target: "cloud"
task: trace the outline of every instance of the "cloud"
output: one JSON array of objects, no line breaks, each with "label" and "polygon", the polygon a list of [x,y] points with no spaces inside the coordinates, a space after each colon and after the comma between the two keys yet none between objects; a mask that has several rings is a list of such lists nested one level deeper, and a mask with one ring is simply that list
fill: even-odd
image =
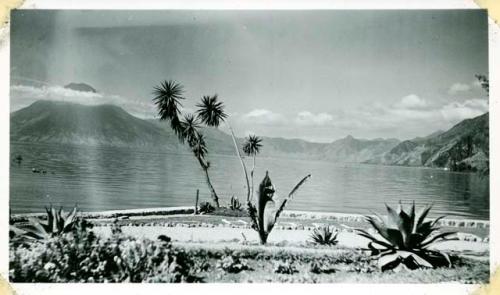
[{"label": "cloud", "polygon": [[45,100],[62,101],[88,105],[112,104],[122,107],[130,113],[136,116],[143,117],[150,117],[157,112],[155,112],[154,105],[143,100],[127,98],[117,95],[102,93],[97,93],[80,91],[69,89],[59,86],[51,86],[37,87],[22,85],[14,85],[10,87],[11,98],[11,111],[16,110],[29,105],[38,100]]},{"label": "cloud", "polygon": [[333,121],[333,116],[327,113],[322,113],[314,114],[308,111],[304,111],[298,113],[295,119],[295,123],[302,126],[321,126],[329,124]]},{"label": "cloud", "polygon": [[265,109],[255,109],[245,114],[241,117],[241,121],[249,123],[259,124],[266,125],[279,125],[287,123],[286,117],[281,114],[272,112],[272,111]]},{"label": "cloud", "polygon": [[468,84],[460,83],[456,83],[452,85],[451,86],[448,91],[449,94],[456,94],[462,92],[466,92],[470,90],[471,88],[472,87]]},{"label": "cloud", "polygon": [[463,102],[453,102],[446,105],[441,108],[440,112],[444,119],[450,122],[457,122],[469,118],[475,117],[480,115],[488,111],[489,107],[487,99],[471,99]]},{"label": "cloud", "polygon": [[414,94],[410,94],[410,95],[403,97],[395,106],[396,108],[403,109],[413,109],[424,108],[428,106],[428,104],[425,100]]}]

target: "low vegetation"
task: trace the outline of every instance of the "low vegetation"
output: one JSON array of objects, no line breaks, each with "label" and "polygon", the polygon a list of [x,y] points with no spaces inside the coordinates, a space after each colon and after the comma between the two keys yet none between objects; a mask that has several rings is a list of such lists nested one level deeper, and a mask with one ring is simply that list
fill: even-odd
[{"label": "low vegetation", "polygon": [[404,282],[408,283],[454,281],[473,283],[488,281],[489,265],[485,262],[453,256],[449,256],[452,268],[429,268],[413,270],[404,269],[398,272],[381,270],[375,260],[363,250],[340,247],[325,247],[321,245],[304,243],[300,248],[284,244],[276,244],[261,246],[254,244],[229,245],[225,248],[212,247],[208,244],[187,242],[177,242],[165,235],[161,235],[156,239],[141,238],[128,236],[123,233],[120,223],[117,219],[111,226],[111,235],[103,236],[94,234],[93,229],[76,223],[71,231],[52,236],[46,239],[31,239],[16,243],[11,240],[10,247],[10,279],[14,282],[310,282]]},{"label": "low vegetation", "polygon": [[215,210],[215,208],[208,202],[202,202],[200,205],[199,209],[199,213],[205,213],[205,214],[214,212]]},{"label": "low vegetation", "polygon": [[119,231],[115,231],[114,235],[106,239],[99,238],[91,231],[68,232],[44,241],[35,241],[18,245],[11,244],[10,253],[10,280],[14,282],[198,282],[202,281],[196,274],[197,270],[195,262],[181,249],[173,248],[168,239],[160,239],[156,241],[123,236]]}]

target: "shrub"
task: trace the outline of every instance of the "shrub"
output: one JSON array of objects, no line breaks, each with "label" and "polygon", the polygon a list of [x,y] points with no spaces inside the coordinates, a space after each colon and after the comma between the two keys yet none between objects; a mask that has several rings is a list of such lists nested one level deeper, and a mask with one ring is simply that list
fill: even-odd
[{"label": "shrub", "polygon": [[321,273],[328,274],[335,273],[336,271],[336,269],[328,267],[323,264],[322,264],[315,261],[311,263],[310,270],[312,273],[319,274],[323,274]]},{"label": "shrub", "polygon": [[311,234],[311,238],[314,244],[325,245],[332,246],[337,244],[338,242],[337,237],[338,233],[333,234],[335,233],[327,226],[326,227],[322,227],[318,229],[314,229],[313,233]]},{"label": "shrub", "polygon": [[249,266],[247,264],[246,260],[242,259],[241,259],[236,255],[226,255],[226,256],[222,258],[222,260],[218,262],[217,267],[220,268],[229,273],[238,273],[245,270],[250,270]]},{"label": "shrub", "polygon": [[446,232],[434,234],[439,228],[436,223],[445,216],[440,217],[432,221],[424,221],[432,206],[427,206],[418,213],[415,213],[415,206],[413,203],[409,214],[405,212],[400,204],[397,211],[386,205],[388,213],[388,223],[386,224],[381,216],[366,216],[367,221],[371,224],[382,238],[380,239],[363,230],[358,229],[358,234],[371,240],[368,246],[372,253],[378,260],[379,267],[382,271],[392,269],[402,264],[410,269],[425,268],[432,268],[440,266],[452,266],[448,254],[437,251],[426,249],[437,241],[447,240],[445,238],[456,233],[454,232]]},{"label": "shrub", "polygon": [[275,273],[284,274],[291,274],[298,273],[298,271],[291,261],[286,261],[283,263],[279,263],[275,265],[274,271]]},{"label": "shrub", "polygon": [[36,241],[30,244],[10,245],[10,280],[14,282],[197,282],[202,280],[194,275],[193,263],[183,250],[176,249],[168,242],[139,239],[117,235],[106,239],[102,239],[94,235],[92,231],[86,231],[79,234],[73,233],[68,233],[51,238],[45,241]]},{"label": "shrub", "polygon": [[215,209],[209,202],[203,202],[199,204],[201,205],[200,206],[199,211],[201,213],[210,213],[216,210]]}]

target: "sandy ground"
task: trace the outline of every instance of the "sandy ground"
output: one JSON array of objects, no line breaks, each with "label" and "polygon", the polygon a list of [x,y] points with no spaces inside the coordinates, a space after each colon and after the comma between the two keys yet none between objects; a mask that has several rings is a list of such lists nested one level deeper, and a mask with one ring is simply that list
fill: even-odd
[{"label": "sandy ground", "polygon": [[[142,227],[128,226],[122,226],[123,234],[152,239],[156,239],[160,235],[165,235],[171,237],[174,241],[187,242],[203,242],[208,243],[233,242],[243,242],[246,238],[246,241],[252,244],[258,243],[258,235],[253,229],[221,227],[210,228],[198,227],[189,228],[185,227],[175,227],[153,226]],[[268,239],[268,243],[273,244],[283,242],[290,244],[303,244],[310,239],[311,232],[306,230],[284,230],[274,229]],[[489,243],[462,241],[447,241],[438,243],[430,249],[466,252],[484,253],[489,251]],[[350,232],[339,232],[338,237],[338,246],[353,248],[366,248],[369,240],[354,233]],[[94,227],[94,233],[106,236],[111,234],[111,227]]]}]

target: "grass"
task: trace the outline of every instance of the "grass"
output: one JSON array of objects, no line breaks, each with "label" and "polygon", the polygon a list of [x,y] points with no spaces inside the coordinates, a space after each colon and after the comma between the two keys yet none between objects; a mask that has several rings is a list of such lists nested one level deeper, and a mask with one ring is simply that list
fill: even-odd
[{"label": "grass", "polygon": [[[381,272],[367,254],[354,250],[345,249],[334,251],[309,251],[299,249],[295,251],[280,250],[279,247],[243,247],[239,249],[208,249],[202,245],[178,246],[183,248],[188,255],[198,261],[202,261],[206,269],[199,274],[204,277],[204,282],[253,282],[257,283],[270,282],[305,283],[333,283],[337,282],[348,283],[360,282],[365,283],[440,283],[444,282],[481,283],[487,282],[489,278],[489,263],[454,257],[455,267],[451,268],[426,269],[412,271],[408,270]],[[236,272],[229,272],[218,266],[218,262],[225,257],[230,257],[246,265],[249,269]],[[289,266],[297,272],[278,273],[275,271]],[[320,270],[314,268],[314,264],[322,266]]]}]

